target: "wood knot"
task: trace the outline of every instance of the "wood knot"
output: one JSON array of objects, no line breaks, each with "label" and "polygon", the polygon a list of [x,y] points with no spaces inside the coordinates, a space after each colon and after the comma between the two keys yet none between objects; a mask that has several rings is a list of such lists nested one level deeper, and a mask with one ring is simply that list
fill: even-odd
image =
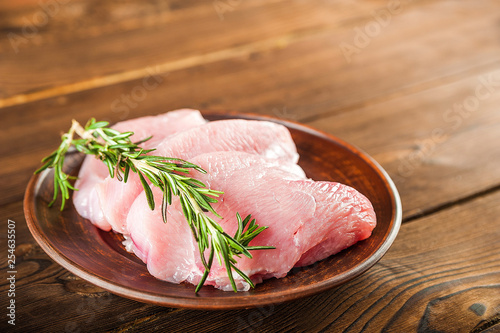
[{"label": "wood knot", "polygon": [[478,316],[483,316],[486,311],[486,307],[484,304],[478,303],[474,303],[469,307],[469,311],[470,310]]}]

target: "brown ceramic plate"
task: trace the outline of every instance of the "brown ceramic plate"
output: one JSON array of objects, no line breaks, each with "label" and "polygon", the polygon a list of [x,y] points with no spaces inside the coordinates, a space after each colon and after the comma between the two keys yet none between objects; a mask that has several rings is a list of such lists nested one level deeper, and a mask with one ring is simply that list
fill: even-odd
[{"label": "brown ceramic plate", "polygon": [[[336,181],[352,186],[369,198],[375,207],[378,223],[371,237],[335,255],[308,267],[294,269],[283,279],[268,279],[248,292],[226,292],[205,286],[198,294],[194,294],[194,286],[189,284],[173,284],[158,280],[149,274],[144,263],[132,254],[126,252],[121,243],[121,237],[111,232],[105,232],[95,227],[87,220],[79,216],[70,202],[62,213],[57,207],[47,208],[53,192],[52,170],[32,177],[27,188],[24,201],[25,216],[30,230],[36,240],[52,259],[76,275],[115,294],[140,301],[166,306],[202,309],[225,309],[246,308],[277,303],[315,294],[344,283],[360,275],[372,266],[386,253],[396,236],[400,226],[402,213],[400,199],[394,184],[384,170],[373,160],[363,152],[342,140],[299,124],[261,116],[226,113],[222,114],[206,113],[205,117],[210,120],[233,118],[268,120],[282,124],[288,127],[296,143],[300,156],[299,162],[310,179]],[[70,174],[77,175],[84,156],[75,153],[68,156],[66,165]]]}]

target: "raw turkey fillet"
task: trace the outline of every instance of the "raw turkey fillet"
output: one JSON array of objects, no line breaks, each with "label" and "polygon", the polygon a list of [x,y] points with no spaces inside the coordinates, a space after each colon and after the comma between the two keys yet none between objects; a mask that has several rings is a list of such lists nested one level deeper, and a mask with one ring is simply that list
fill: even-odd
[{"label": "raw turkey fillet", "polygon": [[[260,283],[264,278],[283,277],[295,266],[308,265],[325,258],[369,237],[376,224],[376,217],[372,206],[368,199],[352,188],[338,183],[313,181],[289,172],[286,163],[270,160],[264,157],[240,152],[217,152],[197,156],[190,161],[206,169],[208,174],[195,176],[211,188],[224,191],[223,198],[212,206],[224,218],[218,222],[228,234],[233,235],[237,229],[236,211],[243,217],[251,213],[259,225],[269,227],[250,243],[254,246],[271,245],[277,249],[252,251],[253,259],[242,256],[238,261],[237,267],[249,276],[254,283]],[[175,200],[167,213],[167,224],[163,224],[161,210],[150,211],[144,194],[137,197],[130,210],[127,219],[127,227],[133,250],[147,265],[149,272],[157,278],[175,283],[186,281],[196,285],[200,281],[204,268],[199,257],[198,248],[183,215],[179,202]],[[225,267],[221,267],[215,260],[205,284],[224,290],[232,290]],[[235,273],[234,276],[238,290],[248,290],[250,285]],[[153,188],[156,205],[161,205],[162,193],[157,188]]]},{"label": "raw turkey fillet", "polygon": [[[165,138],[183,130],[198,126],[207,123],[198,110],[182,109],[172,112],[165,113],[157,116],[150,116],[133,119],[117,123],[112,128],[122,132],[130,131],[135,133],[130,137],[133,142],[145,139],[152,135],[154,137],[140,145],[146,149],[153,148]],[[73,202],[77,211],[81,216],[90,220],[101,229],[108,231],[112,228],[105,218],[96,189],[98,185],[105,181],[110,176],[106,165],[96,158],[92,156],[87,156],[82,164],[75,186],[79,190],[74,192],[73,197]],[[107,199],[112,201],[118,199],[112,197]]]},{"label": "raw turkey fillet", "polygon": [[[203,153],[222,151],[239,151],[262,155],[267,157],[285,162],[293,162],[287,164],[291,171],[304,178],[305,174],[296,163],[299,157],[294,143],[288,130],[284,126],[270,122],[260,121],[234,120],[222,120],[212,122],[186,130],[165,138],[157,144],[157,148],[152,154],[188,160]],[[131,173],[126,184],[114,178],[108,177],[94,186],[94,193],[98,199],[95,203],[99,208],[95,209],[102,213],[102,220],[109,224],[113,230],[122,233],[126,232],[126,220],[128,209],[136,198],[141,194],[143,187],[137,174]],[[120,202],[119,208],[115,202]],[[114,200],[109,200],[110,196]]]},{"label": "raw turkey fillet", "polygon": [[[191,176],[203,182],[210,188],[225,192],[213,206],[223,219],[214,218],[228,234],[233,235],[237,229],[236,212],[244,218],[250,213],[260,226],[269,226],[249,244],[253,246],[275,246],[277,249],[252,251],[253,260],[241,255],[236,266],[249,276],[255,284],[272,277],[284,277],[293,267],[308,265],[334,254],[370,236],[376,224],[375,212],[369,200],[351,187],[337,183],[309,180],[297,163],[299,156],[289,131],[284,126],[266,121],[226,120],[207,122],[198,111],[185,109],[151,117],[140,118],[118,123],[112,127],[120,131],[134,131],[132,142],[153,135],[152,139],[140,145],[145,149],[156,148],[151,154],[188,160],[206,170],[206,175],[192,170]],[[150,273],[157,278],[174,283],[188,282],[197,285],[204,272],[196,242],[182,212],[179,200],[175,196],[167,212],[167,224],[163,223],[161,211],[162,192],[152,185],[156,209],[150,209],[141,183],[135,173],[131,173],[128,182],[124,183],[110,177],[106,165],[90,155],[82,165],[76,186],[80,190],[73,193],[73,201],[78,213],[103,230],[124,233],[126,247],[145,262]],[[224,290],[232,290],[226,269],[215,260],[205,284]],[[248,290],[250,285],[237,274],[233,273],[238,290]]]}]

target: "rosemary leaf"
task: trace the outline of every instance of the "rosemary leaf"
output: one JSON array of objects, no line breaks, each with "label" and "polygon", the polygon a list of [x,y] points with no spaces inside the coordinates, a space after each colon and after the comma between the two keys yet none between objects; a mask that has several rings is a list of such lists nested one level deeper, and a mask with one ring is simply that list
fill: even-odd
[{"label": "rosemary leaf", "polygon": [[[152,138],[148,137],[133,143],[130,138],[134,132],[120,132],[109,127],[109,123],[90,118],[84,127],[74,120],[69,131],[62,135],[60,147],[42,160],[42,166],[34,172],[39,173],[51,167],[54,171],[54,189],[53,198],[49,205],[53,205],[61,195],[61,210],[63,210],[72,190],[77,190],[69,181],[77,178],[63,172],[64,159],[71,145],[84,154],[93,155],[104,163],[108,169],[109,175],[120,181],[127,182],[131,172],[137,173],[151,210],[155,208],[154,196],[148,181],[162,191],[162,220],[167,223],[167,209],[172,203],[172,197],[177,195],[185,218],[198,245],[200,258],[205,269],[200,281],[196,287],[195,292],[199,291],[208,277],[215,257],[221,266],[225,266],[228,278],[234,291],[237,291],[233,271],[253,287],[253,283],[248,276],[236,267],[237,259],[242,255],[252,259],[250,251],[273,249],[273,246],[249,246],[249,242],[268,227],[259,227],[249,214],[243,221],[239,213],[236,214],[238,228],[233,238],[227,234],[219,224],[206,214],[210,213],[216,218],[223,218],[211,207],[224,192],[207,188],[203,182],[191,177],[190,172],[207,173],[201,167],[179,158],[150,155],[156,149],[143,149],[138,145]],[[209,250],[207,262],[205,256]],[[73,138],[76,134],[81,138]]]}]

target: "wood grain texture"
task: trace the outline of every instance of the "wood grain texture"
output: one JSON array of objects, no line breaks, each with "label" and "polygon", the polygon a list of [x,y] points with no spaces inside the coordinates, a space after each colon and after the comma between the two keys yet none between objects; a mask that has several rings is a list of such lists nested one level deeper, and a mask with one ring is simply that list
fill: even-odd
[{"label": "wood grain texture", "polygon": [[[500,145],[500,114],[497,109],[500,102],[500,69],[481,73],[453,83],[396,98],[389,101],[358,108],[352,112],[326,117],[311,121],[309,125],[336,135],[350,142],[359,145],[384,166],[394,180],[401,191],[403,204],[406,217],[415,216],[444,205],[496,187],[500,182]],[[381,133],[390,128],[391,138]]]},{"label": "wood grain texture", "polygon": [[[17,293],[19,326],[13,330],[1,319],[0,331],[75,332],[90,331],[135,332],[156,331],[327,332],[500,332],[499,275],[499,151],[500,29],[500,4],[493,0],[348,1],[340,0],[207,1],[175,0],[122,1],[72,0],[0,1],[0,191],[0,252],[6,253],[7,219],[16,221],[16,253],[19,259]],[[21,202],[28,180],[41,159],[58,145],[60,132],[68,128],[72,117],[84,122],[92,116],[113,122],[182,107],[248,112],[299,121],[347,140],[374,156],[394,179],[403,199],[405,223],[393,247],[382,261],[358,279],[322,294],[289,303],[250,310],[208,312],[171,309],[144,304],[118,297],[73,276],[54,262],[39,248],[25,225]],[[56,14],[43,23],[44,6],[56,2],[61,4]],[[0,305],[5,306],[6,281],[1,274]],[[20,36],[17,54],[8,35]],[[0,257],[0,268],[6,273],[6,255]],[[29,30],[35,21],[39,23],[35,32]]]},{"label": "wood grain texture", "polygon": [[[387,12],[387,2],[367,2],[366,7],[351,8],[319,1],[311,2],[271,3],[246,9],[243,4],[232,12],[227,20],[221,21],[208,1],[203,9],[188,11],[197,24],[186,25],[182,14],[173,15],[180,21],[164,22],[156,27],[145,27],[81,39],[64,40],[64,47],[49,44],[43,49],[32,48],[4,53],[0,69],[4,83],[0,107],[108,85],[148,75],[147,68],[157,69],[163,74],[186,68],[195,68],[226,59],[240,60],[261,54],[278,53],[278,57],[267,58],[267,63],[247,62],[252,73],[258,68],[266,77],[254,77],[265,92],[269,85],[285,87],[295,82],[282,80],[287,76],[271,74],[294,71],[304,87],[316,88],[316,98],[336,95],[359,102],[359,95],[353,93],[360,92],[363,98],[379,96],[381,91],[399,90],[403,84],[408,87],[441,76],[449,76],[474,64],[484,64],[496,61],[499,48],[494,32],[485,35],[484,31],[497,31],[496,22],[500,14],[474,2],[468,2],[462,7],[455,7],[453,1],[423,2],[417,9],[411,2],[389,15],[387,26],[381,28],[363,39],[360,32],[376,20],[373,13]],[[247,79],[235,86],[233,79],[230,85],[214,85],[230,94],[248,91],[241,84],[256,86],[256,81]],[[309,100],[305,112],[310,112],[311,105],[328,102],[331,106],[341,105],[341,101]],[[217,74],[208,77],[217,80],[224,79],[226,75],[216,65]],[[344,43],[357,50],[349,56],[340,47]],[[364,75],[353,75],[360,67],[364,68]],[[444,56],[448,58],[444,64],[435,60]],[[35,52],[39,60],[35,63],[30,60]],[[66,24],[74,24],[74,19],[68,16]],[[404,69],[405,75],[386,76],[387,73],[400,74]],[[226,71],[234,72],[234,68],[223,65]],[[406,39],[394,42],[402,33]],[[70,27],[62,26],[58,30],[67,31]],[[293,63],[283,62],[282,57],[288,58]],[[31,72],[37,72],[37,77],[29,76]],[[357,87],[354,91],[346,81]],[[171,45],[183,45],[172,49]],[[334,75],[338,80],[330,80]]]},{"label": "wood grain texture", "polygon": [[[24,322],[23,328],[45,327],[58,330],[64,328],[69,321],[74,329],[85,327],[92,330],[103,331],[110,327],[102,310],[108,308],[112,304],[115,324],[123,320],[117,330],[140,332],[167,329],[172,332],[197,331],[204,332],[229,331],[290,332],[294,331],[355,332],[426,332],[430,330],[468,332],[474,330],[481,331],[499,323],[500,303],[500,264],[498,260],[500,253],[500,214],[500,193],[495,193],[426,217],[404,224],[395,243],[379,264],[365,274],[349,283],[316,296],[289,303],[265,306],[257,309],[213,312],[190,310],[173,310],[130,301],[99,291],[74,277],[52,261],[35,245],[30,253],[23,256],[19,269],[27,271],[19,282],[20,303],[31,302],[33,309],[38,309],[31,322]],[[55,322],[50,309],[39,312],[44,301],[53,297],[64,303],[65,312],[60,314]],[[33,275],[28,272],[42,271],[37,275],[36,283],[30,282]],[[67,300],[60,296],[64,289]],[[0,292],[6,291],[4,283]],[[72,287],[70,281],[78,281]]]},{"label": "wood grain texture", "polygon": [[[120,4],[102,4],[98,1],[88,2],[79,1],[63,6],[50,17],[47,24],[30,39],[16,33],[20,41],[13,37],[3,41],[5,59],[0,68],[5,74],[5,79],[12,83],[4,96],[45,88],[48,82],[57,87],[69,82],[83,82],[96,75],[119,73],[119,80],[127,80],[126,72],[140,68],[147,64],[162,65],[163,70],[173,70],[231,57],[235,51],[246,55],[259,50],[279,47],[281,38],[286,43],[290,36],[305,29],[315,29],[331,22],[333,18],[340,19],[346,11],[332,6],[321,6],[323,1],[307,2],[290,2],[284,7],[282,1],[243,2],[222,20],[212,2],[151,1],[147,4],[135,4],[131,2]],[[34,7],[31,12],[21,11],[18,17],[5,18],[6,31],[23,31],[23,22],[40,12],[40,8]],[[40,75],[31,81],[31,87],[22,87],[30,70],[36,70]],[[55,62],[59,71],[55,71],[53,66],[47,72],[37,66],[46,62]],[[24,76],[10,65],[14,62],[25,66]],[[33,51],[38,53],[39,60],[36,64],[30,61]],[[35,42],[52,47],[37,50]],[[375,8],[376,4],[366,4],[366,11]],[[59,45],[64,43],[67,51],[61,53]],[[270,45],[262,45],[262,40],[271,39]],[[305,11],[310,12],[309,16],[299,15]],[[98,85],[107,83],[101,81],[93,83]],[[197,24],[186,24],[192,19]],[[110,21],[103,25],[103,19]],[[89,65],[79,66],[80,62]],[[244,46],[240,52],[238,46]],[[82,22],[75,21],[75,17]]]}]

